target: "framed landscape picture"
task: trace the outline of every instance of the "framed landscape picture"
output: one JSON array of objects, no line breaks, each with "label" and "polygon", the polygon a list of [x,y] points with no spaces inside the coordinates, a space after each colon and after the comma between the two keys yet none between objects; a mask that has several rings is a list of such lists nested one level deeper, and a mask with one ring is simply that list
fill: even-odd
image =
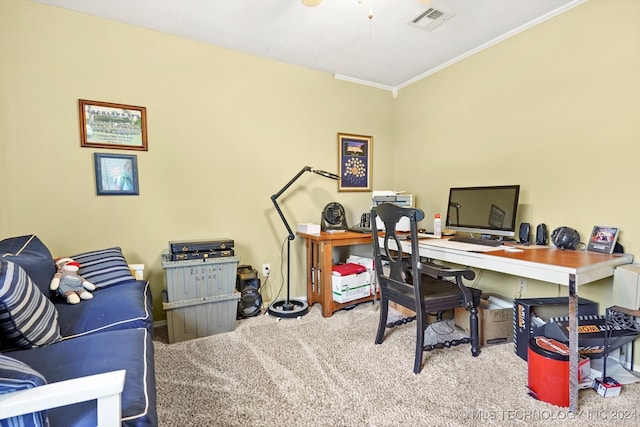
[{"label": "framed landscape picture", "polygon": [[605,253],[609,254],[613,253],[618,236],[618,228],[614,227],[600,226],[594,226],[594,227],[590,236],[587,248],[590,251]]},{"label": "framed landscape picture", "polygon": [[139,195],[139,190],[137,160],[137,156],[133,155],[120,155],[112,154],[94,153],[95,175],[97,195]]},{"label": "framed landscape picture", "polygon": [[339,174],[340,178],[338,191],[372,191],[372,136],[367,136],[339,133],[338,138],[339,164]]},{"label": "framed landscape picture", "polygon": [[81,141],[81,147],[90,147],[147,151],[146,108],[136,106],[79,99]]}]

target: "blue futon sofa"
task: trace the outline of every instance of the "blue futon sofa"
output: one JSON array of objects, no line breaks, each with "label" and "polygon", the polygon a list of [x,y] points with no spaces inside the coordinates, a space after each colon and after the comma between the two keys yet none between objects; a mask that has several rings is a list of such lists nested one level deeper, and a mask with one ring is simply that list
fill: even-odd
[{"label": "blue futon sofa", "polygon": [[[113,419],[115,425],[134,426],[157,426],[156,394],[152,339],[153,323],[149,283],[134,278],[120,249],[116,247],[76,254],[65,254],[80,263],[79,274],[96,285],[93,299],[82,301],[78,304],[69,304],[49,291],[49,285],[56,271],[55,262],[49,250],[36,235],[28,235],[0,240],[0,425],[44,425],[69,427],[74,426],[97,426],[105,419]],[[52,405],[26,407],[39,411],[16,416],[15,407],[26,401],[24,393],[45,390],[60,382],[99,374],[112,373],[117,374],[125,377],[119,403],[108,410],[100,410],[92,390],[82,391],[87,397],[67,406]],[[105,375],[90,378],[90,387],[101,393],[108,385],[99,383]],[[53,392],[62,400],[64,395],[58,390]],[[78,386],[71,382],[70,389]]]}]

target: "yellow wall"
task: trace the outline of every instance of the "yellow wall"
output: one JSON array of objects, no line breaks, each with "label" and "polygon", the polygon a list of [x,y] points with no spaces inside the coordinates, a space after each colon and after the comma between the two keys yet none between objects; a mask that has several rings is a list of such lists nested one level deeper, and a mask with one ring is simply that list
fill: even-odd
[{"label": "yellow wall", "polygon": [[[160,294],[165,280],[159,257],[170,239],[234,238],[242,263],[257,265],[271,263],[274,293],[281,286],[281,248],[286,232],[269,199],[305,165],[337,172],[338,131],[374,136],[374,185],[383,188],[392,187],[392,132],[393,97],[389,92],[335,80],[330,75],[230,51],[213,46],[22,0],[0,1],[0,128],[1,170],[0,237],[37,233],[57,257],[118,244],[130,262],[146,264],[146,276],[154,285],[155,319],[163,319]],[[147,108],[149,152],[80,148],[78,98],[143,106]],[[299,222],[319,222],[322,207],[334,200],[346,205],[351,224],[370,206],[370,193],[337,193],[337,182],[307,173],[279,201],[293,228]],[[93,152],[137,154],[141,196],[96,196],[93,166]],[[305,296],[303,242],[297,238],[292,245],[292,296]]]},{"label": "yellow wall", "polygon": [[[374,189],[405,189],[416,194],[418,204],[429,216],[444,209],[449,186],[517,183],[523,185],[520,221],[574,226],[585,237],[595,223],[621,226],[621,242],[631,254],[640,250],[640,203],[638,199],[640,144],[640,49],[639,2],[632,0],[593,0],[401,90],[396,100],[389,92],[332,79],[330,75],[226,50],[217,47],[23,0],[0,1],[0,238],[36,232],[57,256],[119,244],[130,262],[146,263],[146,277],[153,283],[156,319],[164,318],[159,295],[165,284],[159,257],[169,240],[217,237],[234,238],[242,264],[272,264],[273,297],[281,283],[280,260],[285,230],[268,199],[305,165],[333,171],[337,170],[337,132],[374,135]],[[147,107],[149,152],[80,148],[77,99],[88,99]],[[279,200],[292,226],[300,222],[318,222],[322,207],[330,201],[344,203],[351,224],[369,207],[370,193],[337,193],[336,183],[307,173]],[[141,196],[96,197],[93,167],[93,152],[137,154]],[[297,238],[292,245],[292,296],[304,296],[303,243]],[[479,281],[480,287],[512,295],[516,279],[485,273]],[[606,305],[610,280],[580,294],[594,294]],[[543,292],[530,283],[529,293]],[[473,166],[494,166],[478,172]]]},{"label": "yellow wall", "polygon": [[[546,223],[550,230],[565,225],[578,229],[584,242],[595,224],[621,227],[620,242],[628,253],[640,254],[640,2],[633,0],[592,0],[401,90],[395,108],[395,186],[415,193],[419,205],[428,217],[446,210],[448,187],[482,185],[521,184],[521,192],[518,222]],[[517,278],[485,273],[477,283],[484,290],[516,296]],[[580,294],[600,300],[602,309],[610,303],[610,279],[600,284],[580,288]],[[527,295],[555,295],[548,285],[529,283]],[[554,293],[566,295],[567,287],[560,287]]]}]

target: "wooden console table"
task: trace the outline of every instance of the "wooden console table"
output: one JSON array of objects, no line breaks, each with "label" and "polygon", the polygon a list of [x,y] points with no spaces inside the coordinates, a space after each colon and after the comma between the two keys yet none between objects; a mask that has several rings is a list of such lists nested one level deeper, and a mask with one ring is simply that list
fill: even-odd
[{"label": "wooden console table", "polygon": [[298,232],[297,235],[304,238],[306,247],[307,289],[307,299],[310,307],[317,302],[322,304],[322,317],[331,317],[334,312],[351,305],[371,300],[373,296],[366,297],[345,303],[340,303],[333,300],[332,291],[332,284],[333,248],[341,246],[364,245],[372,245],[372,235],[347,231],[346,232],[332,233],[323,232],[319,234],[309,234]]}]

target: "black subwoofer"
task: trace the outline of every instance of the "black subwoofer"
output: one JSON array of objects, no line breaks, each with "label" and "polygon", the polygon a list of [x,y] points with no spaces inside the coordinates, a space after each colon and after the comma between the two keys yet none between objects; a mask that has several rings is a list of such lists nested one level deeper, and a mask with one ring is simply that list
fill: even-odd
[{"label": "black subwoofer", "polygon": [[238,266],[237,273],[236,288],[240,293],[240,298],[238,304],[238,318],[246,318],[255,316],[261,313],[263,301],[260,292],[260,280],[258,277],[258,272],[252,266],[246,265]]}]

